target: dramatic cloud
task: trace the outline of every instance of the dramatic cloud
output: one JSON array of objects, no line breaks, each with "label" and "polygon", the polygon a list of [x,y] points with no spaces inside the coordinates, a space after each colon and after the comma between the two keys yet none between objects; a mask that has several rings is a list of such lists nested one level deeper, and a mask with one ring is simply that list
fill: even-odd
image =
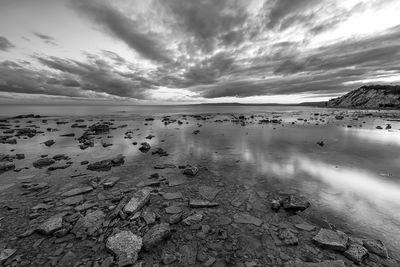
[{"label": "dramatic cloud", "polygon": [[0,50],[5,51],[11,48],[15,47],[8,39],[2,36],[0,36]]},{"label": "dramatic cloud", "polygon": [[[4,37],[0,37],[0,49],[8,52],[0,54],[0,91],[4,92],[85,98],[151,101],[209,101],[215,98],[228,98],[234,101],[246,101],[252,97],[266,100],[270,96],[280,96],[284,103],[286,95],[304,95],[309,98],[336,96],[366,83],[400,83],[400,19],[396,11],[400,9],[400,2],[395,0],[359,0],[345,1],[333,0],[155,0],[121,0],[117,1],[95,0],[65,0],[66,4],[55,3],[51,9],[45,5],[40,8],[61,18],[39,16],[33,11],[37,6],[21,0],[31,12],[23,14],[32,26],[28,29],[19,29],[13,15],[0,10],[0,29],[6,36],[13,36],[13,45]],[[32,33],[43,42],[27,42],[22,37]],[[74,27],[66,27],[66,21]],[[9,35],[10,28],[14,34]],[[9,27],[1,28],[8,23]]]},{"label": "dramatic cloud", "polygon": [[32,33],[37,37],[44,41],[46,43],[53,45],[57,45],[54,38],[48,35],[47,35],[37,32]]},{"label": "dramatic cloud", "polygon": [[152,60],[164,62],[170,61],[167,50],[162,46],[160,45],[160,41],[154,33],[147,31],[146,33],[139,28],[139,22],[130,18],[115,8],[105,3],[97,1],[81,1],[77,0],[72,2],[74,7],[90,18],[97,24],[103,27],[104,29],[123,41],[130,47],[144,57]]}]

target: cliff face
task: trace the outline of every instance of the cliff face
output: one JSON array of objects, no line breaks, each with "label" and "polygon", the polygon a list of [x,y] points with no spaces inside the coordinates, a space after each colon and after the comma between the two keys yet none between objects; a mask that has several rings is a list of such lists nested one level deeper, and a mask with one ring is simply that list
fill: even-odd
[{"label": "cliff face", "polygon": [[369,108],[373,109],[384,108],[400,108],[400,86],[380,85],[372,85],[368,86],[363,86],[344,95],[340,97],[332,99],[327,102],[327,107],[350,108]]}]

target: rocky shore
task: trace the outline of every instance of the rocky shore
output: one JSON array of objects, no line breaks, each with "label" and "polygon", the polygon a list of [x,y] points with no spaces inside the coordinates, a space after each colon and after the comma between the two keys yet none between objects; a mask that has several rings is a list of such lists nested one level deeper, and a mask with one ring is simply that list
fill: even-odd
[{"label": "rocky shore", "polygon": [[[313,202],[298,193],[262,189],[228,182],[223,174],[212,171],[208,166],[198,162],[183,161],[169,164],[169,152],[161,145],[169,141],[162,139],[155,148],[148,142],[154,138],[165,138],[152,135],[138,136],[135,129],[128,128],[122,137],[131,143],[129,149],[143,154],[148,160],[135,170],[126,167],[127,155],[117,154],[109,158],[96,160],[80,158],[78,162],[73,155],[61,153],[35,156],[25,167],[17,168],[18,162],[27,160],[25,154],[2,151],[0,155],[0,178],[5,179],[12,174],[12,181],[0,185],[1,198],[0,233],[0,263],[4,266],[83,266],[98,267],[121,266],[235,266],[245,267],[266,266],[308,266],[312,267],[369,266],[400,266],[394,251],[388,250],[382,241],[352,234],[329,223],[321,224],[311,221],[307,215],[313,212]],[[56,133],[64,138],[73,138],[77,149],[85,152],[96,145],[110,150],[115,144],[107,141],[114,131],[128,127],[126,123],[108,119],[93,121],[82,119],[56,119],[55,125],[49,126],[50,119],[31,114],[1,120],[1,130],[0,143],[17,147],[20,141]],[[279,125],[287,123],[278,115],[231,115],[220,118],[215,115],[181,115],[174,117],[144,118],[141,122],[145,128],[156,122],[177,127],[190,123],[196,127],[192,135],[201,135],[203,123],[235,123],[241,125]],[[306,124],[311,122],[315,125],[346,122],[348,127],[362,127],[361,118],[385,115],[388,120],[398,121],[397,115],[364,113],[356,115],[341,111],[298,118],[289,124]],[[45,146],[51,149],[60,141],[50,138],[37,146]],[[315,146],[324,147],[324,140],[315,140]],[[20,171],[33,171],[30,175],[18,176]],[[115,170],[120,170],[129,175],[116,175]],[[387,124],[380,126],[382,131],[390,129]],[[56,125],[66,127],[62,133]]]}]

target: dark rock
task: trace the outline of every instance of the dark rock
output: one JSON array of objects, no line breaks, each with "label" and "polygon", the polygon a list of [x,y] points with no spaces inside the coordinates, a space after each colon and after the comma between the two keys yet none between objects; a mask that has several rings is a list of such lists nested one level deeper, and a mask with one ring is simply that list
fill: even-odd
[{"label": "dark rock", "polygon": [[183,171],[183,175],[184,174],[188,176],[192,176],[192,177],[196,175],[198,173],[198,169],[197,167],[188,165],[188,167],[187,165]]},{"label": "dark rock", "polygon": [[125,158],[122,154],[120,154],[115,157],[111,159],[104,160],[97,162],[89,164],[87,167],[88,170],[97,171],[108,171],[113,167],[119,166],[125,163],[124,157]]},{"label": "dark rock", "polygon": [[45,141],[44,144],[49,147],[53,145],[54,143],[55,145],[55,141],[53,140],[47,140],[49,141]]},{"label": "dark rock", "polygon": [[33,166],[36,168],[40,168],[38,169],[49,166],[55,163],[55,160],[54,159],[46,158],[42,158],[38,160],[33,163]]},{"label": "dark rock", "polygon": [[15,164],[11,162],[0,162],[0,172],[10,171],[9,170],[15,169]]},{"label": "dark rock", "polygon": [[272,200],[271,203],[271,209],[275,211],[279,211],[280,207],[280,201],[278,200]]},{"label": "dark rock", "polygon": [[148,152],[151,148],[150,144],[149,144],[146,142],[142,142],[141,145],[141,147],[139,147],[139,150],[144,153]]},{"label": "dark rock", "polygon": [[153,247],[157,246],[159,243],[165,239],[169,238],[171,236],[171,232],[169,224],[165,223],[164,223],[159,224],[154,226],[148,231],[146,233],[143,237],[143,243],[144,249],[148,251]]},{"label": "dark rock", "polygon": [[189,206],[192,208],[210,208],[219,206],[219,203],[196,199],[191,199],[189,203]]}]

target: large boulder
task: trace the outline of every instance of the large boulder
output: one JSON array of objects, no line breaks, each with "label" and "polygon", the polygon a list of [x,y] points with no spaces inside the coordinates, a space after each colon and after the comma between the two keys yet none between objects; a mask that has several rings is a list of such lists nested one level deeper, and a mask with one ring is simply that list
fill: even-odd
[{"label": "large boulder", "polygon": [[123,231],[108,238],[106,243],[106,247],[117,257],[118,261],[118,266],[130,266],[134,264],[137,260],[138,254],[142,247],[142,238],[134,234],[130,231]]}]

